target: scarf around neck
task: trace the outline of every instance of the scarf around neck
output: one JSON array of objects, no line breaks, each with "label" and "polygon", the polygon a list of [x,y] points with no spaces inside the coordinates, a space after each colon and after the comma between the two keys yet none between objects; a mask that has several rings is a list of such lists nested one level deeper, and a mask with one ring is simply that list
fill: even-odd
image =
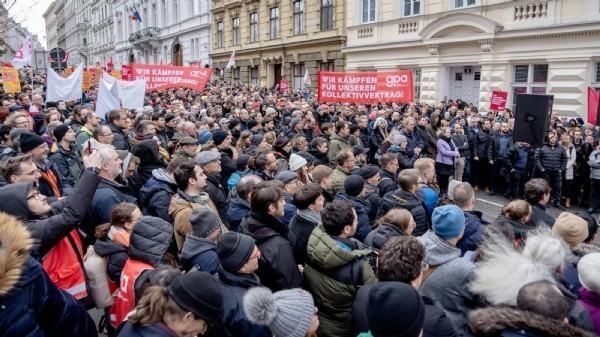
[{"label": "scarf around neck", "polygon": [[317,224],[321,223],[321,214],[315,211],[313,211],[309,209],[303,209],[305,210],[298,209],[297,212],[298,215],[312,222]]}]

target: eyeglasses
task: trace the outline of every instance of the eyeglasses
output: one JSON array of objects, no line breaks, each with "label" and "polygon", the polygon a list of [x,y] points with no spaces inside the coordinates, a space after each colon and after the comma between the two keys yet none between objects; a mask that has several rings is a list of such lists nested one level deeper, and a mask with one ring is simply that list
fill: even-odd
[{"label": "eyeglasses", "polygon": [[42,196],[39,191],[36,190],[31,196],[27,197],[27,200],[29,200],[33,198],[33,199],[37,200],[41,200]]}]

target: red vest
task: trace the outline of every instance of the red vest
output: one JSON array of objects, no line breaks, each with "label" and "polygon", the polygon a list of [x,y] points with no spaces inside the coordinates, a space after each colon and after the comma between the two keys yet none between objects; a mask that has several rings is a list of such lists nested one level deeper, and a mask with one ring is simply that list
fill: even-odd
[{"label": "red vest", "polygon": [[[43,268],[46,272],[54,284],[60,289],[64,290],[72,295],[77,299],[85,298],[87,295],[86,285],[83,266],[81,264],[77,255],[83,256],[83,250],[81,241],[77,230],[73,230],[47,253],[43,260]],[[76,246],[74,248],[69,240],[69,235],[72,239]]]},{"label": "red vest", "polygon": [[110,324],[116,328],[122,323],[129,313],[135,306],[135,293],[134,288],[135,282],[142,272],[149,269],[155,269],[152,265],[129,258],[127,260],[121,275],[120,284],[115,302],[109,311],[110,313]]}]

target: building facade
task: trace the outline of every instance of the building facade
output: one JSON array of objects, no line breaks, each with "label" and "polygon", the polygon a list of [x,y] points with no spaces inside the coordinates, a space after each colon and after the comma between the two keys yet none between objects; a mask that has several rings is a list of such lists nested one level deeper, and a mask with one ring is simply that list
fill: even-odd
[{"label": "building facade", "polygon": [[55,11],[54,13],[55,2],[52,2],[43,14],[43,18],[45,19],[46,37],[47,43],[46,47],[48,51],[58,47],[57,23],[56,16]]},{"label": "building facade", "polygon": [[133,13],[131,1],[115,1],[114,16],[115,24],[115,66],[136,62],[150,64],[171,63],[175,65],[186,66],[198,63],[203,66],[211,64],[209,56],[211,45],[211,39],[210,0],[136,0],[135,4],[142,21],[132,19]]},{"label": "building facade", "polygon": [[[13,18],[9,18],[8,23],[6,27],[7,31],[6,36],[7,34],[6,45],[7,45],[6,52],[4,59],[9,61],[14,58],[17,52],[25,39],[30,33],[27,28],[16,22],[15,22]],[[43,49],[41,45],[36,34],[32,34],[32,49],[35,50]]]},{"label": "building facade", "polygon": [[114,7],[118,6],[118,1],[97,1],[90,4],[89,17],[86,18],[91,24],[88,34],[88,38],[91,44],[88,48],[89,56],[89,65],[93,66],[105,67],[112,56],[114,65],[115,47],[115,36],[117,32],[115,30],[115,16]]},{"label": "building facade", "polygon": [[[311,78],[312,86],[316,86],[316,75],[319,70],[336,71],[344,71],[345,63],[341,50],[346,41],[346,19],[347,1],[335,0],[301,0],[293,1],[271,0],[262,1],[254,0],[214,0],[212,9],[213,17],[213,52],[211,56],[213,61],[214,75],[224,79],[270,87],[278,85],[282,79],[287,79],[291,89],[303,89],[305,86],[303,78],[307,69]],[[235,68],[225,69],[234,50],[236,57]]]},{"label": "building facade", "polygon": [[488,109],[492,91],[508,91],[507,107],[515,109],[517,93],[554,94],[554,110],[563,115],[587,117],[587,86],[600,88],[600,2],[596,0],[366,0],[348,1],[348,44],[342,51],[346,57],[347,69],[357,71],[403,69],[413,69],[415,78],[415,99],[432,103],[448,99],[460,99],[478,104],[484,112]]},{"label": "building facade", "polygon": [[66,51],[70,54],[66,65],[75,67],[81,63],[83,63],[86,67],[92,64],[89,59],[90,52],[93,45],[89,43],[90,41],[89,37],[90,35],[89,31],[91,27],[90,16],[91,18],[91,3],[87,1],[67,1],[65,4],[65,12],[68,13],[65,20],[66,40]]}]

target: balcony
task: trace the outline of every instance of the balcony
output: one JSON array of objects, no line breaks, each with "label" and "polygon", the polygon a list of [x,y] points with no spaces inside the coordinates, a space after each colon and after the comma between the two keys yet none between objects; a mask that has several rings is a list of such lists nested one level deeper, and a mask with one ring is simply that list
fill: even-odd
[{"label": "balcony", "polygon": [[154,48],[160,47],[160,29],[156,27],[149,27],[144,29],[137,32],[130,34],[129,41],[136,49],[141,50]]}]

